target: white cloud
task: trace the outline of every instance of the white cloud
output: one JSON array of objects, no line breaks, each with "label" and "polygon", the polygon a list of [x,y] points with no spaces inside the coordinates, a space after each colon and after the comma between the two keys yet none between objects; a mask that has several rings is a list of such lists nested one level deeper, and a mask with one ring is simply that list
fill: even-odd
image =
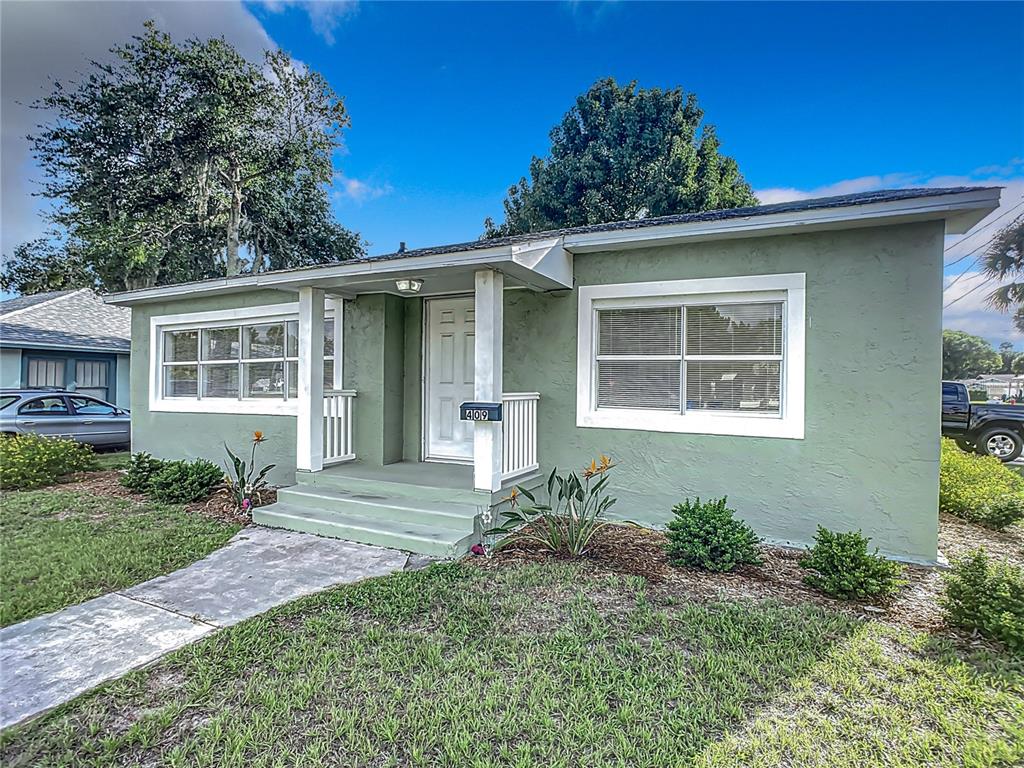
[{"label": "white cloud", "polygon": [[28,106],[49,91],[51,80],[73,81],[87,71],[89,61],[107,59],[109,48],[141,33],[144,20],[153,19],[177,40],[223,36],[253,62],[261,59],[263,50],[275,46],[258,20],[239,2],[54,2],[39,0],[35,2],[0,2],[0,111],[3,117],[0,126],[2,185],[0,189],[0,250],[7,255],[19,243],[42,235],[46,226],[40,214],[46,203],[31,194],[38,190],[39,173],[32,159],[29,142],[24,138],[47,116]]},{"label": "white cloud", "polygon": [[288,8],[297,7],[304,11],[308,18],[313,31],[329,45],[333,45],[335,41],[334,33],[343,21],[351,17],[358,12],[358,3],[354,0],[263,0],[262,7],[271,13],[281,13]]},{"label": "white cloud", "polygon": [[334,176],[334,187],[333,196],[337,199],[346,198],[360,204],[389,194],[394,190],[389,183],[377,184],[350,177],[339,173]]},{"label": "white cloud", "polygon": [[931,176],[909,173],[894,173],[848,179],[810,189],[788,188],[770,188],[754,191],[758,198],[764,204],[856,193],[889,188],[926,187],[1002,186],[1000,206],[965,235],[954,235],[946,238],[945,261],[948,273],[945,279],[944,305],[950,305],[943,313],[943,327],[967,331],[984,337],[997,343],[1006,339],[1024,343],[1024,337],[1016,331],[1009,315],[1001,313],[988,305],[987,297],[998,285],[993,283],[978,287],[985,278],[980,269],[980,258],[994,235],[1024,212],[1024,158],[1013,158],[1006,163],[983,166],[966,175]]}]

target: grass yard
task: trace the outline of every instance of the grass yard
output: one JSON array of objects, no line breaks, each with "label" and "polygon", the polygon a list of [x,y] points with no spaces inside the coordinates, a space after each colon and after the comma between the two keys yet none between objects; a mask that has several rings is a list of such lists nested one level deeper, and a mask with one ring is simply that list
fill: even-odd
[{"label": "grass yard", "polygon": [[671,584],[593,571],[582,565],[552,561],[542,564],[457,564],[400,574],[311,596],[215,635],[0,736],[0,762],[6,766],[523,766],[915,766],[1009,766],[1024,761],[1024,662],[980,647],[972,650],[842,611],[770,600],[705,601],[680,596]]},{"label": "grass yard", "polygon": [[0,626],[4,626],[90,599],[116,589],[124,588],[187,565],[222,547],[239,527],[176,507],[54,487],[46,490],[4,493],[0,498]]},{"label": "grass yard", "polygon": [[95,453],[96,467],[99,470],[115,470],[126,469],[130,462],[131,455],[130,451],[114,451],[114,452]]}]

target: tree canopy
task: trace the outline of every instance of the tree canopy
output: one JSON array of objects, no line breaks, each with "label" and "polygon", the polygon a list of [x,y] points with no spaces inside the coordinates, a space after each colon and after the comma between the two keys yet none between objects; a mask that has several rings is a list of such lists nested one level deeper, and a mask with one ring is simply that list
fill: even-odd
[{"label": "tree canopy", "polygon": [[984,270],[990,278],[1001,282],[1009,278],[1013,281],[1003,285],[990,294],[989,301],[995,308],[1005,312],[1012,312],[1014,325],[1019,331],[1024,332],[1024,267],[1024,216],[1021,216],[1002,230],[994,239],[984,255]]},{"label": "tree canopy", "polygon": [[963,331],[953,330],[943,330],[943,379],[952,380],[971,378],[982,374],[993,373],[1000,370],[1003,362],[1001,357],[987,340]]},{"label": "tree canopy", "polygon": [[[89,276],[108,291],[339,260],[364,253],[360,237],[340,226],[331,215],[326,186],[333,174],[332,157],[350,120],[343,103],[321,75],[298,64],[282,51],[268,51],[260,64],[248,61],[223,39],[189,40],[179,45],[149,21],[142,35],[112,50],[113,63],[93,62],[87,76],[74,83],[55,83],[52,92],[37,104],[54,117],[30,138],[44,177],[43,194],[57,202],[51,218],[60,231],[64,263],[83,265]],[[48,250],[28,243],[20,249],[19,276],[5,267],[3,280],[26,287],[48,281],[46,265],[39,262]]]},{"label": "tree canopy", "polygon": [[608,77],[593,84],[550,132],[551,147],[548,158],[533,157],[529,168],[530,180],[524,177],[509,189],[504,203],[505,221],[498,226],[489,217],[485,222],[485,237],[490,238],[568,227],[757,204],[757,200],[734,160],[721,154],[714,126],[702,123],[704,115],[694,94],[677,89],[638,88],[635,81],[621,86]]}]

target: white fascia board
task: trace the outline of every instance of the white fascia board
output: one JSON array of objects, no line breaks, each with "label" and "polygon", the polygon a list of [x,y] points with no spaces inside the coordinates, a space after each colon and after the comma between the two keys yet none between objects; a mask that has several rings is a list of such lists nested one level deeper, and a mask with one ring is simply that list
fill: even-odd
[{"label": "white fascia board", "polygon": [[876,226],[914,221],[946,219],[948,234],[959,234],[967,231],[999,206],[1000,189],[994,188],[931,197],[911,198],[903,200],[728,219],[566,235],[563,247],[574,253],[582,253],[633,248],[693,240],[791,234],[795,231],[806,232]]},{"label": "white fascia board", "polygon": [[543,290],[571,289],[573,285],[573,255],[564,249],[562,236],[547,240],[511,245],[512,261],[517,265],[524,267],[526,272],[521,278],[527,285]]},{"label": "white fascia board", "polygon": [[374,259],[350,263],[281,272],[271,272],[244,277],[225,278],[111,294],[103,298],[108,303],[125,306],[142,302],[212,293],[220,294],[265,288],[297,291],[299,287],[312,285],[344,292],[346,279],[365,277],[379,278],[391,274],[428,272],[449,267],[477,265],[496,267],[513,259],[510,245],[495,247],[404,258]]}]

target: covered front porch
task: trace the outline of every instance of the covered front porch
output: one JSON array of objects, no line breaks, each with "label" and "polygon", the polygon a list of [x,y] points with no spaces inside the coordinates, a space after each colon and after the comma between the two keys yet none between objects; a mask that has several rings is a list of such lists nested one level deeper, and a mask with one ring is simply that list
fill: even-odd
[{"label": "covered front porch", "polygon": [[[280,490],[278,504],[256,511],[255,522],[443,556],[465,552],[489,522],[490,511],[511,485],[530,481],[539,474],[538,419],[543,392],[503,391],[504,291],[564,291],[571,283],[571,256],[552,243],[541,249],[534,248],[467,264],[455,259],[411,265],[405,260],[351,266],[351,272],[293,287],[297,295],[296,485]],[[466,402],[499,405],[501,409],[476,409],[488,417],[473,422],[460,418],[460,405]],[[325,337],[333,339],[335,363],[324,377]]]}]

